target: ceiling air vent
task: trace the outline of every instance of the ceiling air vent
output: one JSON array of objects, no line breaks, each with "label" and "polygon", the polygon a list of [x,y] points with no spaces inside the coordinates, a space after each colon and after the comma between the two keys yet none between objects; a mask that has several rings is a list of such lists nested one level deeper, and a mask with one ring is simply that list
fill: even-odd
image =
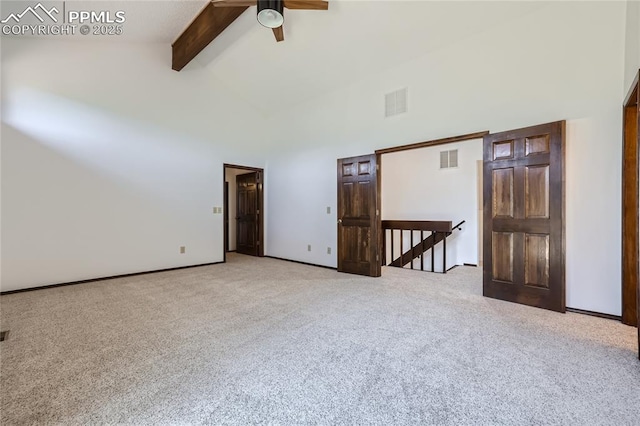
[{"label": "ceiling air vent", "polygon": [[440,169],[453,168],[458,167],[458,150],[440,151]]},{"label": "ceiling air vent", "polygon": [[403,88],[385,95],[385,117],[393,116],[404,113],[408,111],[408,88]]}]

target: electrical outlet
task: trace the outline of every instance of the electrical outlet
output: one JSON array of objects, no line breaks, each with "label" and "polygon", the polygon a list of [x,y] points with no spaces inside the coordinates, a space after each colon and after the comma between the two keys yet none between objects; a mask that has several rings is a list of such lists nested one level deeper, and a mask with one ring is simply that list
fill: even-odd
[{"label": "electrical outlet", "polygon": [[307,249],[310,253],[311,249],[311,247],[310,243],[307,247]]},{"label": "electrical outlet", "polygon": [[331,247],[327,247],[327,254],[331,254]]},{"label": "electrical outlet", "polygon": [[185,254],[186,251],[186,247],[184,246],[180,246],[180,254]]},{"label": "electrical outlet", "polygon": [[327,206],[326,211],[327,214],[331,214],[331,207],[329,206]]}]

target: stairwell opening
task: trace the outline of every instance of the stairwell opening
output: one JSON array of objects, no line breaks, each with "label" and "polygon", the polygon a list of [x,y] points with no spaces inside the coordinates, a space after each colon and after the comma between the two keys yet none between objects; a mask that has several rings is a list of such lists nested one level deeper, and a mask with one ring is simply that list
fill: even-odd
[{"label": "stairwell opening", "polygon": [[[379,151],[381,178],[382,259],[385,265],[443,273],[457,266],[478,266],[482,264],[482,133],[479,133]],[[451,151],[455,152],[455,165],[450,167]],[[445,154],[447,158],[447,167],[442,167]]]}]

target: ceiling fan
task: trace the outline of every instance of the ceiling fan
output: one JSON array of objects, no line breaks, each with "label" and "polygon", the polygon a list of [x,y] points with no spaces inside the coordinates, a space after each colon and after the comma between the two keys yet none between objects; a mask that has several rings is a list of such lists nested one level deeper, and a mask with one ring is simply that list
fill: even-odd
[{"label": "ceiling fan", "polygon": [[172,45],[172,69],[179,71],[185,66],[201,51],[218,36],[236,19],[251,6],[257,6],[257,19],[260,24],[272,30],[277,42],[284,41],[283,25],[284,21],[284,8],[295,10],[328,10],[328,2],[324,0],[211,0],[207,5],[195,18]]}]

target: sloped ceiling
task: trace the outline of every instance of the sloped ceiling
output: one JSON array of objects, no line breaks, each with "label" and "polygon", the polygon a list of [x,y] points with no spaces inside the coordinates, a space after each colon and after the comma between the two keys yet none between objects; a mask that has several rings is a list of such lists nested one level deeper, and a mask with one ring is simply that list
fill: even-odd
[{"label": "sloped ceiling", "polygon": [[[329,11],[285,10],[285,42],[276,43],[271,31],[257,24],[255,7],[251,7],[180,72],[180,78],[188,79],[194,68],[205,68],[212,73],[212,81],[225,85],[245,101],[267,115],[288,108],[332,90],[346,86],[364,76],[378,73],[452,44],[482,31],[546,6],[544,1],[396,1],[330,0]],[[206,4],[207,0],[98,0],[70,1],[66,4],[78,10],[125,10],[127,18],[122,36],[72,36],[77,42],[138,42],[165,43],[169,46]],[[469,69],[471,79],[474,66],[470,62]],[[7,9],[8,2],[3,2],[3,14]]]},{"label": "sloped ceiling", "polygon": [[[545,6],[543,2],[442,2],[420,1],[392,2],[370,1],[331,1],[329,11],[285,11],[285,42],[276,43],[270,30],[261,27],[255,20],[255,8],[251,8],[196,58],[197,66],[206,66],[216,78],[225,83],[248,102],[267,113],[291,106],[353,82],[364,76],[377,73],[474,35],[490,27]],[[472,79],[473,64],[469,63],[469,72]],[[188,66],[183,72],[188,75]]]}]

